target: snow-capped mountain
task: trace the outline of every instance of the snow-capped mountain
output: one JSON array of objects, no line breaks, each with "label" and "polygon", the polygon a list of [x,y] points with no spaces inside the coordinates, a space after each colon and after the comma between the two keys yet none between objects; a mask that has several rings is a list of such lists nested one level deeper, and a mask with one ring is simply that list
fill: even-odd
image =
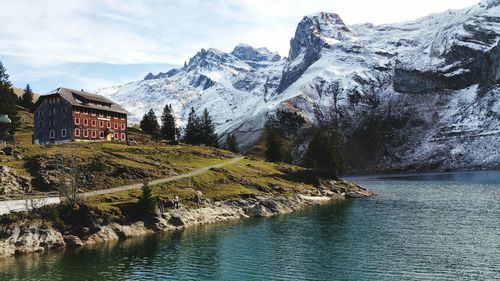
[{"label": "snow-capped mountain", "polygon": [[230,54],[213,49],[201,50],[183,67],[156,75],[150,74],[143,80],[97,91],[120,103],[134,114],[133,120],[137,122],[150,107],[160,114],[163,106],[168,103],[172,104],[182,127],[191,107],[201,111],[206,107],[214,117],[219,135],[234,131],[241,145],[248,148],[256,142],[268,115],[280,107],[299,112],[311,124],[316,124],[327,116],[334,114],[339,117],[344,137],[349,144],[348,155],[354,168],[373,171],[407,169],[456,169],[500,167],[500,0],[489,0],[467,9],[447,11],[404,23],[380,25],[366,24],[347,26],[336,13],[320,13],[304,17],[300,22],[292,39],[288,57],[284,59],[266,49],[240,44]]}]

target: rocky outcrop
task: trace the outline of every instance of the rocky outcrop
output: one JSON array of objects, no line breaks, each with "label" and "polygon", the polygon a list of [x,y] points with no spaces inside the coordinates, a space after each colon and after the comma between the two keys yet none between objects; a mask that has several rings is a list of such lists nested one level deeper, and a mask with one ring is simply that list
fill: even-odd
[{"label": "rocky outcrop", "polygon": [[325,13],[321,13],[304,17],[298,25],[294,36],[290,42],[290,49],[289,56],[285,65],[279,86],[276,92],[281,93],[293,83],[300,78],[303,73],[315,62],[321,57],[321,49],[329,47],[337,42],[349,39],[352,35],[352,31],[348,28],[337,14],[333,13]]},{"label": "rocky outcrop", "polygon": [[28,225],[18,226],[14,228],[10,236],[4,241],[0,243],[0,256],[19,255],[35,252],[43,252],[47,250],[61,248],[65,246],[66,244],[61,233],[53,228],[38,224]]},{"label": "rocky outcrop", "polygon": [[341,180],[339,181],[321,181],[316,190],[312,190],[306,194],[296,194],[290,197],[282,196],[261,196],[235,200],[229,200],[217,202],[207,202],[203,205],[194,209],[183,207],[176,209],[169,209],[162,213],[158,212],[153,218],[152,222],[146,223],[141,220],[126,224],[112,223],[100,226],[92,233],[80,237],[74,234],[63,235],[56,229],[36,223],[30,226],[27,222],[22,226],[14,227],[6,240],[0,243],[0,257],[44,251],[64,247],[76,247],[146,235],[154,232],[175,230],[205,224],[210,224],[251,217],[267,217],[294,212],[308,206],[322,205],[334,200],[371,196],[371,192],[359,186]]},{"label": "rocky outcrop", "polygon": [[19,175],[10,168],[6,166],[0,166],[0,195],[7,195],[15,193],[23,193],[31,191],[32,188],[31,183],[31,178],[26,176]]}]

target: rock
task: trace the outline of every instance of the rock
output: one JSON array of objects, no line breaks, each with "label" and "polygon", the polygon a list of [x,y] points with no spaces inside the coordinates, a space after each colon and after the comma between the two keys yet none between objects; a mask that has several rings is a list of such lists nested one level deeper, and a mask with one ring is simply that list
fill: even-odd
[{"label": "rock", "polygon": [[113,224],[112,226],[115,232],[121,239],[125,239],[127,238],[140,236],[151,232],[151,231],[146,228],[143,221],[138,221],[130,225],[125,225]]},{"label": "rock", "polygon": [[84,245],[80,238],[74,235],[67,235],[63,236],[65,242],[68,247],[80,247]]},{"label": "rock", "polygon": [[6,166],[0,166],[0,194],[4,194],[23,193],[31,191],[32,188],[31,183],[31,178],[24,176],[18,175],[12,170]]},{"label": "rock", "polygon": [[100,242],[105,242],[109,241],[118,240],[119,238],[112,226],[107,225],[100,228],[97,232],[92,234],[85,239],[85,244],[92,244]]},{"label": "rock", "polygon": [[180,215],[178,214],[172,214],[168,222],[168,223],[177,227],[184,226],[185,224]]},{"label": "rock", "polygon": [[12,147],[6,147],[3,149],[3,153],[4,152],[6,156],[13,156],[15,155],[17,151]]},{"label": "rock", "polygon": [[60,248],[66,246],[62,234],[53,228],[38,225],[34,225],[29,227],[23,226],[19,226],[14,229],[10,237],[5,240],[0,246],[0,256],[5,255],[11,255],[15,254],[18,255],[36,252],[43,252],[46,250]]}]

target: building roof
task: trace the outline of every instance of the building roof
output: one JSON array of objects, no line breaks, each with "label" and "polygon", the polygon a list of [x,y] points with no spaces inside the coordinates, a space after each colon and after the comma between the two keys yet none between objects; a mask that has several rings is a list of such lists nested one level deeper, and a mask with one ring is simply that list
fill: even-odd
[{"label": "building roof", "polygon": [[[118,104],[110,100],[103,96],[82,91],[66,88],[61,87],[46,95],[42,95],[38,100],[34,108],[37,108],[40,102],[44,100],[47,97],[51,96],[58,95],[72,105],[80,107],[101,110],[115,112],[124,114],[128,114],[130,113]],[[104,106],[98,104],[100,104],[106,105]]]}]

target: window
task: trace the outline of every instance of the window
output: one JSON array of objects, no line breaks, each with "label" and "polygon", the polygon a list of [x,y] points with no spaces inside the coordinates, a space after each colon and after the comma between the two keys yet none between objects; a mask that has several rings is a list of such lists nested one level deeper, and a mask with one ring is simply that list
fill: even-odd
[{"label": "window", "polygon": [[88,126],[88,119],[83,119],[83,124],[84,126]]},{"label": "window", "polygon": [[95,139],[97,135],[96,131],[92,131],[91,134],[92,138],[94,138]]},{"label": "window", "polygon": [[50,132],[50,139],[54,139],[55,137],[55,132],[56,131],[52,130]]},{"label": "window", "polygon": [[99,112],[99,117],[104,117],[103,113],[101,112]]},{"label": "window", "polygon": [[95,110],[91,110],[91,114],[92,116],[96,116],[96,111]]},{"label": "window", "polygon": [[114,123],[114,129],[118,129],[118,123]]},{"label": "window", "polygon": [[88,115],[88,110],[86,109],[84,109],[83,112],[84,115]]},{"label": "window", "polygon": [[99,127],[103,128],[104,126],[104,122],[103,121],[99,121]]},{"label": "window", "polygon": [[75,118],[75,125],[80,125],[80,118]]},{"label": "window", "polygon": [[115,140],[119,140],[119,134],[115,132],[113,138]]},{"label": "window", "polygon": [[88,130],[87,129],[83,129],[83,137],[88,138],[89,134],[88,135]]},{"label": "window", "polygon": [[41,129],[43,126],[43,122],[41,121],[39,121],[39,128]]},{"label": "window", "polygon": [[55,119],[50,119],[49,121],[49,125],[50,127],[54,127],[55,125]]},{"label": "window", "polygon": [[111,116],[108,112],[106,115],[106,118],[111,118]]},{"label": "window", "polygon": [[75,135],[76,137],[80,137],[80,130],[81,129],[77,128],[75,130]]},{"label": "window", "polygon": [[111,127],[111,122],[107,122],[107,128],[110,129]]},{"label": "window", "polygon": [[96,127],[96,120],[92,120],[92,127]]},{"label": "window", "polygon": [[75,113],[79,114],[80,112],[81,111],[77,108],[75,108]]},{"label": "window", "polygon": [[99,133],[99,138],[103,139],[104,137],[104,133],[105,132],[101,131]]},{"label": "window", "polygon": [[125,133],[121,133],[121,138],[122,140],[126,140],[126,134]]},{"label": "window", "polygon": [[121,124],[121,130],[125,130],[126,127],[125,124]]},{"label": "window", "polygon": [[125,116],[127,115],[121,115],[121,120],[125,120]]},{"label": "window", "polygon": [[38,113],[38,116],[41,118],[43,115],[43,111],[40,110]]},{"label": "window", "polygon": [[67,136],[67,132],[66,129],[62,129],[61,132],[61,137],[66,137]]}]

